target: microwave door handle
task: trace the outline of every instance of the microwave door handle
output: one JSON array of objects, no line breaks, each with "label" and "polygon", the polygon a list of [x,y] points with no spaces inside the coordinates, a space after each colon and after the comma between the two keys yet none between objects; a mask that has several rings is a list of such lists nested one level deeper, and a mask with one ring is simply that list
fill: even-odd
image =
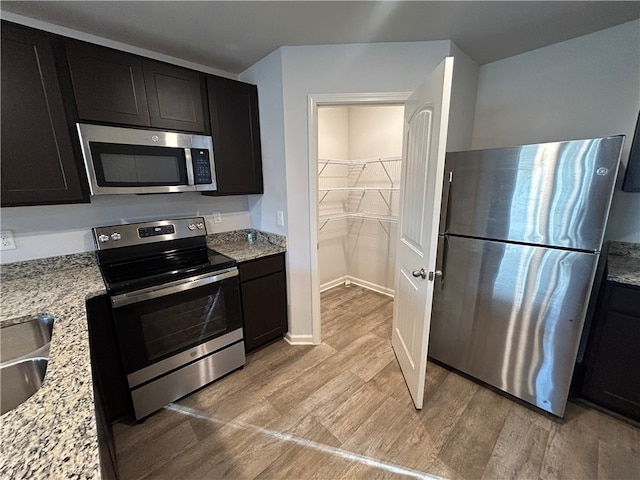
[{"label": "microwave door handle", "polygon": [[184,149],[186,165],[187,181],[187,185],[195,185],[195,180],[193,168],[193,162],[190,148],[186,148]]}]

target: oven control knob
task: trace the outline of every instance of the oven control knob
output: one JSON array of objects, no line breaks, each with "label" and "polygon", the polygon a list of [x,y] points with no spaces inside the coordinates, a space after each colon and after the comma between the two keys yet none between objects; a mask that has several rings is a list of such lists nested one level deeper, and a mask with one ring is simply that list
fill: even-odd
[{"label": "oven control knob", "polygon": [[115,232],[111,234],[111,238],[113,241],[117,241],[121,239],[121,234]]},{"label": "oven control knob", "polygon": [[204,229],[204,223],[200,222],[196,224],[197,229],[200,230]]},{"label": "oven control knob", "polygon": [[192,223],[188,225],[188,229],[191,231],[192,231],[196,229],[196,225]]},{"label": "oven control knob", "polygon": [[98,240],[102,243],[108,242],[110,237],[108,235],[102,234],[100,236],[99,234]]}]

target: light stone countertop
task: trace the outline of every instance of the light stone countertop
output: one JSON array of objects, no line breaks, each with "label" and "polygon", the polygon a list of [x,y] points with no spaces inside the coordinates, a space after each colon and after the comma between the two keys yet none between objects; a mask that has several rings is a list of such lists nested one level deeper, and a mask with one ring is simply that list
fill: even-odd
[{"label": "light stone countertop", "polygon": [[[73,478],[92,479],[101,477],[85,303],[87,299],[107,292],[93,252],[78,254],[0,265],[0,326],[20,323],[37,317],[38,313],[48,313],[54,316],[54,325],[48,364],[44,382],[41,388],[24,403],[0,417],[0,478]],[[284,236],[248,229],[238,231],[214,234],[207,236],[208,246],[241,262],[287,251]],[[248,232],[255,238],[251,244],[247,241]]]},{"label": "light stone countertop", "polygon": [[35,394],[22,404],[0,417],[0,478],[100,478],[100,467],[85,305],[86,299],[106,292],[93,252],[4,265],[0,266],[1,292],[0,325],[7,325],[31,319],[41,312],[53,314],[54,324],[49,359],[43,385]]},{"label": "light stone countertop", "polygon": [[640,286],[640,244],[624,242],[610,242],[609,251],[607,261],[607,280],[634,286]]},{"label": "light stone countertop", "polygon": [[[258,258],[286,252],[286,238],[280,235],[259,231],[252,229],[246,229],[229,232],[208,235],[207,242],[209,248],[234,259],[238,262],[244,262]],[[253,234],[253,243],[248,242],[248,234]]]}]

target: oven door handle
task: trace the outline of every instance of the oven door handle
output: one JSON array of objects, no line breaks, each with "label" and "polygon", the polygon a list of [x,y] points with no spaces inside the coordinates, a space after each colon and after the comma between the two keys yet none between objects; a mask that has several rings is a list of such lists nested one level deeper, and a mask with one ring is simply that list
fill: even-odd
[{"label": "oven door handle", "polygon": [[205,274],[184,280],[180,280],[162,285],[116,295],[111,297],[112,308],[116,308],[157,298],[178,293],[196,288],[221,281],[238,275],[238,270],[236,266],[213,275],[209,274]]}]

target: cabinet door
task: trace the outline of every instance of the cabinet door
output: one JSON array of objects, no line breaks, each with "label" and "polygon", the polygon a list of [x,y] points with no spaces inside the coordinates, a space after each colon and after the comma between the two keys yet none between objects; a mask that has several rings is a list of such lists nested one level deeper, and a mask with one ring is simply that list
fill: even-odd
[{"label": "cabinet door", "polygon": [[287,332],[286,280],[284,272],[279,272],[241,283],[241,290],[243,310],[245,341],[245,350],[248,352],[273,340],[280,338]]},{"label": "cabinet door", "polygon": [[76,160],[55,65],[52,44],[52,36],[29,28],[2,22],[1,75],[1,118],[2,130],[1,153],[2,164],[1,187],[1,206],[88,202],[87,184],[81,171],[81,162]]},{"label": "cabinet door", "polygon": [[151,125],[154,127],[203,133],[205,129],[203,111],[202,84],[202,75],[198,72],[159,62],[144,60],[143,65],[145,82]]},{"label": "cabinet door", "polygon": [[583,393],[586,397],[595,403],[640,422],[640,357],[637,352],[637,348],[640,343],[640,288],[624,287],[607,281],[603,304],[599,307],[588,349],[588,356]]},{"label": "cabinet door", "polygon": [[218,189],[216,194],[221,195],[244,194],[263,194],[262,166],[258,110],[257,86],[218,77],[208,76],[207,85]]},{"label": "cabinet door", "polygon": [[66,44],[67,58],[69,64],[79,118],[83,120],[124,124],[138,126],[150,126],[150,120],[141,58],[127,53],[87,43],[68,40]]}]

